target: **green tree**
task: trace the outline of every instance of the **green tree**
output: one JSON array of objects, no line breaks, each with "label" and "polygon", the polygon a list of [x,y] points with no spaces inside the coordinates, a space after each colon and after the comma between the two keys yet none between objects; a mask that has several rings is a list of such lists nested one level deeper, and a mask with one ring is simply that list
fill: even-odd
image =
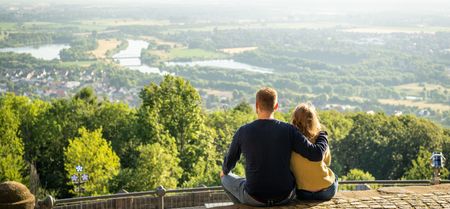
[{"label": "green tree", "polygon": [[[371,174],[362,170],[358,169],[354,168],[356,169],[352,169],[344,176],[342,176],[341,180],[375,180],[375,177]],[[356,186],[350,185],[346,185],[342,186],[342,184],[339,189],[342,190],[353,190],[357,187]]]},{"label": "green tree", "polygon": [[208,143],[212,143],[213,139],[210,135],[206,134],[207,128],[204,123],[204,116],[201,107],[201,100],[200,96],[194,87],[187,81],[182,78],[166,75],[163,80],[158,86],[154,83],[144,87],[140,93],[140,97],[143,101],[139,111],[149,115],[143,118],[147,121],[157,119],[158,123],[162,126],[162,129],[175,139],[177,149],[179,154],[180,164],[184,171],[180,183],[187,181],[194,168],[195,163],[202,157],[209,160],[210,153],[216,151],[206,149]]},{"label": "green tree", "polygon": [[375,177],[371,174],[362,170],[358,169],[354,168],[356,169],[351,169],[346,175],[342,177],[342,180],[375,180]]},{"label": "green tree", "polygon": [[91,104],[97,103],[97,98],[93,89],[91,88],[93,87],[84,87],[74,95],[74,99],[78,99],[83,100]]},{"label": "green tree", "polygon": [[256,114],[252,111],[248,113],[248,109],[241,109],[245,111],[243,111],[239,108],[235,108],[232,110],[223,110],[212,112],[207,116],[206,121],[207,126],[216,131],[216,136],[214,140],[214,144],[216,145],[216,149],[219,155],[224,157],[230,144],[233,136],[239,127],[256,119]]},{"label": "green tree", "polygon": [[254,113],[252,106],[246,101],[242,101],[244,102],[241,102],[232,109],[235,111],[237,111],[243,113],[249,114]]},{"label": "green tree", "polygon": [[182,186],[189,187],[207,186],[220,185],[220,179],[216,177],[221,169],[221,158],[224,157],[217,154],[215,145],[212,140],[217,137],[214,130],[209,128],[205,128],[205,132],[200,133],[205,136],[200,136],[200,138],[208,138],[211,140],[206,141],[204,148],[204,154],[194,163],[192,171],[188,175],[188,181],[185,181]]},{"label": "green tree", "polygon": [[353,168],[360,168],[369,172],[379,179],[400,179],[411,165],[412,159],[416,159],[421,145],[430,151],[442,147],[443,142],[448,138],[441,127],[427,120],[408,115],[398,117],[394,116],[390,116],[380,113],[373,115],[359,113],[352,116],[353,125],[348,135],[333,146],[333,150],[335,158],[342,166],[342,171],[345,172]]},{"label": "green tree", "polygon": [[[109,181],[119,173],[120,166],[119,159],[112,149],[110,144],[106,140],[102,138],[102,130],[98,129],[90,133],[86,128],[82,127],[79,131],[80,136],[69,140],[69,145],[64,151],[64,157],[65,161],[64,166],[69,180],[72,174],[77,173],[75,168],[78,164],[84,167],[83,171],[89,175],[89,181],[82,186],[85,188],[84,194],[91,195],[109,194]],[[69,181],[67,185],[73,185],[73,181]]]},{"label": "green tree", "polygon": [[320,113],[319,111],[320,121],[323,126],[323,129],[327,131],[330,139],[336,140],[338,141],[346,137],[348,134],[353,125],[353,121],[344,114],[336,111],[321,111]]},{"label": "green tree", "polygon": [[79,99],[62,99],[52,101],[51,105],[46,111],[39,115],[32,130],[34,135],[29,143],[30,144],[27,155],[31,156],[32,162],[36,162],[36,167],[40,178],[41,184],[46,190],[54,190],[58,193],[59,197],[68,197],[70,188],[66,183],[66,178],[67,174],[64,167],[64,157],[62,154],[69,143],[69,140],[79,135],[78,128],[85,127],[92,131],[95,121],[94,116],[98,108],[97,104],[91,104]]},{"label": "green tree", "polygon": [[94,128],[102,128],[102,135],[106,140],[110,142],[113,149],[120,158],[122,168],[133,167],[137,157],[137,153],[136,149],[140,143],[136,135],[136,127],[137,117],[135,109],[130,108],[128,105],[121,103],[113,103],[104,101],[100,107],[95,113],[93,119],[95,122]]},{"label": "green tree", "polygon": [[24,151],[24,147],[22,141],[16,134],[18,132],[20,123],[19,120],[13,113],[10,109],[0,106],[0,182],[10,180],[22,182],[24,180],[22,174],[23,170],[25,167],[25,162],[23,158]]},{"label": "green tree", "polygon": [[443,127],[429,120],[410,115],[407,115],[399,117],[392,117],[397,118],[404,128],[400,131],[395,131],[397,140],[393,140],[390,147],[394,147],[392,157],[394,163],[392,171],[394,178],[400,178],[412,165],[412,160],[417,158],[421,147],[429,151],[442,150],[443,142],[450,140],[450,137],[445,135]]},{"label": "green tree", "polygon": [[[339,144],[340,140],[341,140],[347,136],[353,125],[353,121],[346,115],[342,113],[335,111],[319,111],[320,122],[323,130],[327,131],[329,140],[330,150],[336,150],[340,148]],[[341,161],[337,158],[333,156],[331,166],[334,172],[338,174],[343,174],[343,167]]]},{"label": "green tree", "polygon": [[162,185],[166,188],[176,188],[178,184],[178,181],[182,174],[182,170],[179,166],[179,161],[176,151],[171,150],[164,147],[158,143],[143,145],[138,148],[139,156],[137,163],[137,168],[125,170],[121,175],[129,175],[131,180],[128,182],[123,182],[124,184],[121,188],[133,191],[137,191],[154,190],[157,186]]},{"label": "green tree", "polygon": [[[413,180],[431,179],[433,175],[433,170],[431,167],[430,163],[430,159],[432,155],[433,154],[423,147],[420,147],[420,149],[418,155],[416,159],[412,160],[412,165],[403,177],[404,179]],[[443,178],[447,178],[450,172],[446,169],[448,168],[445,168],[441,169],[441,177]]]}]

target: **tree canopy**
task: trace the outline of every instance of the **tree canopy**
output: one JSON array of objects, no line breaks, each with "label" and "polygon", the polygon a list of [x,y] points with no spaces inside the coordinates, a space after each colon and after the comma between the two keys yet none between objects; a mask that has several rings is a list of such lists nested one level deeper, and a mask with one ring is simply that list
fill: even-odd
[{"label": "tree canopy", "polygon": [[[109,188],[109,181],[113,179],[119,172],[120,167],[119,158],[112,149],[110,144],[111,143],[102,138],[102,130],[100,129],[94,130],[93,132],[89,132],[86,128],[83,127],[79,129],[79,136],[69,140],[69,144],[64,150],[64,167],[67,174],[68,185],[74,185],[71,180],[71,176],[79,173],[76,169],[77,166],[83,166],[83,173],[88,175],[89,179],[83,186],[85,190],[82,194],[91,195],[98,195],[110,193]],[[70,190],[74,193],[77,193],[73,190]]]}]

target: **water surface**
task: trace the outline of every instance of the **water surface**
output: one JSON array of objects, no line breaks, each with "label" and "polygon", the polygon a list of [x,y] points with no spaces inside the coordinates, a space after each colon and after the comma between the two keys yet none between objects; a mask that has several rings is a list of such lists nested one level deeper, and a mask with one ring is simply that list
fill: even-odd
[{"label": "water surface", "polygon": [[6,52],[23,53],[27,53],[32,55],[33,57],[42,59],[47,60],[60,59],[59,53],[62,49],[69,48],[70,48],[70,46],[66,44],[45,44],[47,45],[42,45],[37,47],[33,47],[29,46],[25,47],[18,47],[4,48],[0,48],[0,52]]}]

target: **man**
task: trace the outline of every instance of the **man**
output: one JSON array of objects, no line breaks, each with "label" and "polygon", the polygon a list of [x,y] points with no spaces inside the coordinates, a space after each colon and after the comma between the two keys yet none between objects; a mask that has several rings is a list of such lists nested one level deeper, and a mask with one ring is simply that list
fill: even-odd
[{"label": "man", "polygon": [[[277,94],[275,90],[270,88],[261,88],[256,95],[256,111],[258,119],[239,128],[235,134],[224,161],[221,174],[220,174],[223,187],[230,197],[235,203],[241,203],[253,206],[266,206],[286,204],[295,196],[295,182],[290,170],[290,162],[291,152],[295,151],[311,161],[321,161],[328,146],[326,137],[323,135],[319,136],[315,144],[310,143],[305,137],[291,125],[274,119],[274,112],[278,109]],[[245,167],[246,179],[230,173],[235,166],[240,157],[241,153],[245,156]]]}]

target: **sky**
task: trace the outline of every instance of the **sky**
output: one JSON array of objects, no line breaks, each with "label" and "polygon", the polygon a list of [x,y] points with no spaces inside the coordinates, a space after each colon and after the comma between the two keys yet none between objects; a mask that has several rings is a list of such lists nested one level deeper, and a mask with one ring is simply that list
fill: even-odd
[{"label": "sky", "polygon": [[218,5],[256,8],[261,7],[270,7],[280,9],[291,9],[306,10],[310,9],[319,10],[350,11],[354,10],[358,11],[366,11],[370,12],[375,10],[412,12],[419,11],[450,11],[450,0],[12,0],[0,0],[1,3],[24,2],[34,4],[51,2],[53,4],[60,4],[64,3],[77,4],[122,4],[126,5],[139,4],[145,4],[149,5],[156,4],[183,5]]}]

